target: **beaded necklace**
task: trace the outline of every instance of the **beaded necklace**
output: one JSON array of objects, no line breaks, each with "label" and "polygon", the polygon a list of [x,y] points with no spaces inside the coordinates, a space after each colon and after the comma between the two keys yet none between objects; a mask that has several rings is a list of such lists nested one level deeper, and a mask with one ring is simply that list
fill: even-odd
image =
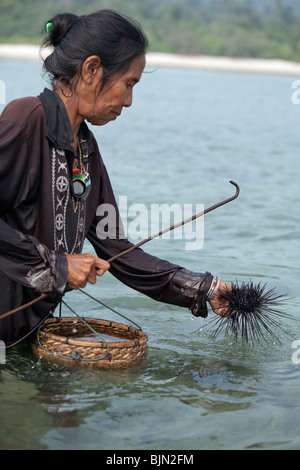
[{"label": "beaded necklace", "polygon": [[[83,165],[83,160],[82,151],[79,139],[78,138],[79,160],[79,167],[73,169],[72,181],[73,183],[73,191],[72,200],[74,213],[76,213],[79,205],[80,198],[86,199],[90,191],[91,184],[90,177],[88,171],[88,164],[86,171]],[[76,202],[75,200],[76,197]]]}]

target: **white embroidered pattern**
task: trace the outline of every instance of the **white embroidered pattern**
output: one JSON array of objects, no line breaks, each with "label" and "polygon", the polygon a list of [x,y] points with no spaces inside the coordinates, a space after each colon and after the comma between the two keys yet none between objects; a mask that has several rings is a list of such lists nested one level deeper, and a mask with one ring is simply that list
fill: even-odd
[{"label": "white embroidered pattern", "polygon": [[[72,197],[70,192],[70,188],[68,168],[66,157],[64,150],[59,150],[52,147],[52,200],[54,224],[54,246],[56,251],[67,253],[80,253],[83,247],[85,230],[86,216],[86,201],[82,199],[78,205],[78,209],[76,213],[68,209],[72,202]],[[67,228],[69,223],[71,227],[76,227],[76,233],[71,237],[74,241],[70,243],[70,236],[67,238]],[[69,247],[69,244],[74,245]]]},{"label": "white embroidered pattern", "polygon": [[28,282],[33,288],[42,293],[51,292],[53,288],[54,282],[53,276],[52,276],[50,267],[45,269],[35,270],[33,269],[28,271],[28,272],[25,277]]},{"label": "white embroidered pattern", "polygon": [[36,247],[44,261],[46,265],[50,265],[46,268],[36,269],[32,269],[28,271],[25,277],[29,284],[35,289],[39,292],[44,293],[52,291],[55,284],[55,279],[52,273],[51,261],[47,255],[47,251],[41,243]]}]

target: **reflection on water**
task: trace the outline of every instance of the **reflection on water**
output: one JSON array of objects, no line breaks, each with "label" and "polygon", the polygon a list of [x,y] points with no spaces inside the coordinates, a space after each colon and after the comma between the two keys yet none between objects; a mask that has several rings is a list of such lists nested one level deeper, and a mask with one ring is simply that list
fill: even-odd
[{"label": "reflection on water", "polygon": [[74,333],[71,338],[81,341],[93,341],[95,342],[104,341],[108,343],[120,342],[124,342],[129,341],[129,340],[125,338],[121,338],[101,333],[101,335],[95,334],[92,333],[84,336],[81,335],[81,333]]},{"label": "reflection on water", "polygon": [[[225,339],[215,342],[207,335],[193,337],[188,349],[181,339],[188,336],[188,330],[185,329],[179,336],[173,328],[168,334],[153,343],[145,360],[135,367],[117,371],[78,369],[55,365],[38,360],[24,344],[9,353],[7,367],[1,372],[2,416],[4,426],[0,431],[0,441],[4,447],[15,448],[15,443],[24,448],[65,449],[89,449],[168,448],[172,444],[172,449],[223,448],[274,448],[294,445],[297,434],[288,433],[288,439],[282,439],[282,421],[292,420],[295,431],[299,429],[299,423],[290,411],[290,404],[299,397],[292,384],[299,378],[297,373],[290,377],[288,394],[280,377],[285,368],[289,366],[288,359],[280,346],[276,345],[272,348],[261,345],[254,349]],[[272,416],[267,416],[261,410],[267,408],[270,413],[273,403]],[[31,425],[31,431],[24,434],[24,429],[29,421]],[[276,436],[267,442],[264,436],[269,434]],[[277,398],[273,393],[274,385],[277,390]],[[14,440],[10,437],[13,428]]]}]

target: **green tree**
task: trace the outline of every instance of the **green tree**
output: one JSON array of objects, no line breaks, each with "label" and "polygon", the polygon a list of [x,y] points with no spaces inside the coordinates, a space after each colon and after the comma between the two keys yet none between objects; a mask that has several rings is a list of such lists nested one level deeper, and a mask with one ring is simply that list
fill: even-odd
[{"label": "green tree", "polygon": [[143,27],[149,39],[150,50],[157,51],[191,54],[223,55],[238,57],[254,57],[277,58],[300,61],[300,8],[296,9],[297,3],[287,3],[287,0],[162,0],[83,0],[62,0],[58,3],[51,0],[0,0],[0,42],[23,42],[40,43],[44,33],[42,29],[46,21],[58,12],[70,11],[76,14],[85,14],[104,8],[114,8],[136,19]]}]

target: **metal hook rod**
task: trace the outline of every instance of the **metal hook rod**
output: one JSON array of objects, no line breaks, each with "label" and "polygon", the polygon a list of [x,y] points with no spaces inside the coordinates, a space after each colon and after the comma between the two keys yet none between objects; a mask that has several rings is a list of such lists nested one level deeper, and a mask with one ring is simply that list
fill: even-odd
[{"label": "metal hook rod", "polygon": [[[165,229],[158,233],[149,237],[146,239],[128,249],[114,256],[106,261],[110,263],[119,258],[127,254],[148,242],[162,235],[167,232],[171,231],[192,221],[216,209],[217,208],[230,202],[237,198],[239,196],[240,190],[239,185],[230,179],[230,183],[236,187],[236,192],[234,196],[218,203],[183,221],[176,224],[169,228]],[[38,297],[30,302],[14,309],[0,316],[0,320],[1,320],[22,310],[48,297],[48,294],[43,294]]]},{"label": "metal hook rod", "polygon": [[41,300],[42,300],[48,297],[48,294],[42,294],[37,298],[12,310],[0,316],[0,320],[1,320],[9,316],[19,312],[19,311],[24,310],[29,307]]},{"label": "metal hook rod", "polygon": [[149,237],[130,248],[114,256],[106,261],[110,263],[120,257],[129,253],[137,248],[154,239],[164,234],[188,223],[193,221],[198,218],[217,208],[230,202],[237,198],[239,196],[240,190],[239,185],[230,179],[230,183],[236,187],[236,192],[234,196],[218,203],[187,219],[161,231],[158,233]]}]

